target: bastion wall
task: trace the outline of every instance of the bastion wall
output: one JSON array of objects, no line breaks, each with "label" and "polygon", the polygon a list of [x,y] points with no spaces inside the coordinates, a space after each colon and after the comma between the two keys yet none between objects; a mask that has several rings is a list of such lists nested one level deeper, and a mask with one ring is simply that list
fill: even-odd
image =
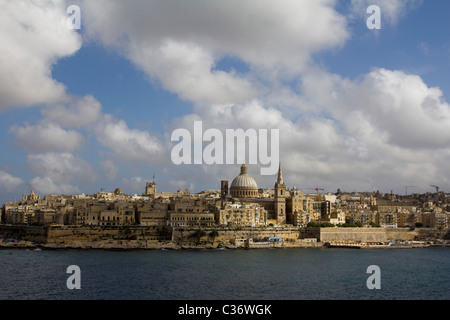
[{"label": "bastion wall", "polygon": [[131,241],[136,240],[186,243],[191,242],[206,242],[223,243],[241,240],[267,241],[271,237],[281,237],[284,242],[300,242],[305,239],[316,239],[317,242],[338,241],[382,242],[399,240],[403,241],[435,239],[442,237],[442,232],[436,229],[420,228],[413,230],[408,229],[358,228],[291,228],[287,227],[263,228],[215,227],[192,228],[144,226],[28,226],[0,225],[0,237],[44,243],[50,243],[61,244],[71,242],[91,242],[113,240],[120,240]]}]

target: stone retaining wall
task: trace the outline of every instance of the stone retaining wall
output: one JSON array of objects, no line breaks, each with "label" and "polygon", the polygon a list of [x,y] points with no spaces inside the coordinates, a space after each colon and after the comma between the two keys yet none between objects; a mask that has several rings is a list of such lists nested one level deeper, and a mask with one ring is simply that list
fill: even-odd
[{"label": "stone retaining wall", "polygon": [[[319,242],[336,241],[384,242],[391,240],[400,240],[404,241],[417,240],[425,240],[439,238],[448,230],[440,231],[436,229],[418,228],[414,230],[404,229],[360,228],[291,228],[287,227],[281,228],[216,228],[212,227],[194,228],[187,228],[139,226],[29,226],[0,225],[0,238],[10,238],[41,243],[49,243],[60,244],[72,242],[83,243],[104,242],[109,240],[114,241],[159,241],[181,243],[201,242],[215,244],[251,239],[255,241],[263,241],[271,237],[281,237],[286,243],[297,243],[302,239],[315,239]],[[197,231],[201,229],[201,234]]]},{"label": "stone retaining wall", "polygon": [[384,242],[388,240],[387,235],[385,229],[377,228],[320,228],[320,237],[319,241],[323,242],[332,241],[347,241],[376,242]]},{"label": "stone retaining wall", "polygon": [[9,238],[13,239],[30,241],[42,243],[46,243],[48,236],[48,229],[41,226],[30,226],[8,225],[0,225],[0,236],[7,239]]},{"label": "stone retaining wall", "polygon": [[317,239],[322,242],[333,241],[350,241],[373,242],[400,241],[425,240],[430,239],[440,238],[441,234],[437,229],[427,228],[418,228],[411,230],[408,228],[397,228],[393,229],[385,228],[305,228],[308,229],[317,229],[315,230],[310,230],[309,233],[314,234]]},{"label": "stone retaining wall", "polygon": [[171,231],[168,227],[136,226],[22,226],[0,225],[0,235],[4,238],[12,238],[43,243],[85,242],[90,242],[108,240],[166,240],[171,238]]}]

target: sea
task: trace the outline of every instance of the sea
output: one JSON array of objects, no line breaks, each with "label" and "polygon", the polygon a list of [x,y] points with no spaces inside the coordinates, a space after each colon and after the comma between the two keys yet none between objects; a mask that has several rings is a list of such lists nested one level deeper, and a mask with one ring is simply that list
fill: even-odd
[{"label": "sea", "polygon": [[[63,249],[51,250],[6,249],[0,250],[0,300],[175,300],[179,301],[212,300],[246,300],[263,301],[286,300],[448,300],[450,296],[450,247],[428,247],[408,249],[371,249],[367,250],[340,248],[285,248],[251,249],[159,250],[134,250],[120,251]],[[377,289],[368,284],[378,282]]]}]

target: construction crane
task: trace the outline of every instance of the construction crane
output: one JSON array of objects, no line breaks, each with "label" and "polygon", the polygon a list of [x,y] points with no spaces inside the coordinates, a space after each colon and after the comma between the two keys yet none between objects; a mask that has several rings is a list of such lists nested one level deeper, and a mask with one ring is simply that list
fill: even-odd
[{"label": "construction crane", "polygon": [[320,200],[319,191],[324,191],[324,189],[316,187],[317,188],[302,189],[305,190],[316,190],[317,198],[317,200]]},{"label": "construction crane", "polygon": [[417,186],[405,186],[405,195],[409,194],[408,193],[408,188],[414,188]]},{"label": "construction crane", "polygon": [[436,189],[436,193],[439,193],[439,186],[431,185],[430,186]]}]

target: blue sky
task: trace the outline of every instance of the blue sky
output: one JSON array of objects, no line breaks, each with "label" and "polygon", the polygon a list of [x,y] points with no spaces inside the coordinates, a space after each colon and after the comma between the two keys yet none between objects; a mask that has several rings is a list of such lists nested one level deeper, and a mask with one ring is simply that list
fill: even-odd
[{"label": "blue sky", "polygon": [[[450,187],[450,117],[448,76],[450,72],[450,24],[446,16],[450,10],[450,2],[446,0],[350,1],[265,1],[263,7],[254,1],[203,2],[199,1],[119,1],[44,1],[37,5],[30,1],[0,1],[0,16],[5,27],[0,32],[0,76],[0,143],[3,151],[0,163],[0,202],[16,200],[33,189],[42,195],[50,194],[93,193],[101,190],[112,191],[118,187],[131,194],[143,192],[145,184],[155,173],[159,192],[188,188],[193,192],[218,187],[222,179],[232,180],[239,172],[239,164],[215,165],[173,165],[170,156],[172,131],[178,128],[191,128],[194,120],[202,120],[204,128],[231,129],[267,128],[280,130],[279,152],[287,186],[309,189],[319,186],[326,190],[404,192],[406,184],[417,186],[410,192],[431,192],[433,183],[445,191]],[[81,30],[70,30],[65,24],[67,7],[75,2],[81,9]],[[382,29],[368,30],[366,8],[373,3],[380,6]],[[258,164],[248,168],[260,187],[272,187],[277,176],[260,176]]]}]

